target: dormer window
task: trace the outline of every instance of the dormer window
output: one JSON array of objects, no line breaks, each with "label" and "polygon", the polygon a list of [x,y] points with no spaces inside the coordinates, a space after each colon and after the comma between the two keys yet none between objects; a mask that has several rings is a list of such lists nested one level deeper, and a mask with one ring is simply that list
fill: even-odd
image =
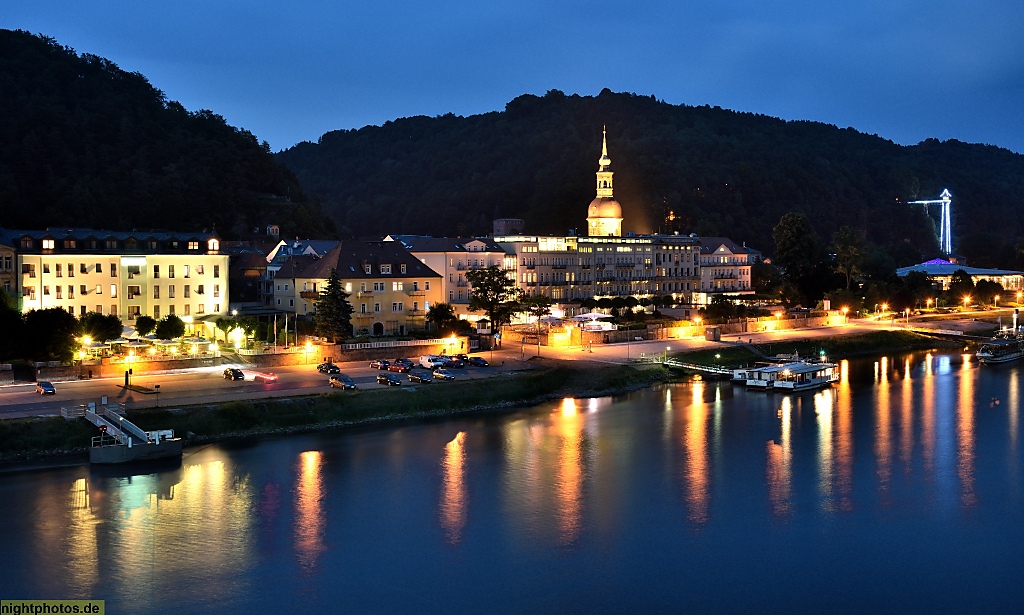
[{"label": "dormer window", "polygon": [[31,249],[33,246],[33,241],[30,237],[26,237],[21,239],[20,245],[22,249]]},{"label": "dormer window", "polygon": [[188,250],[193,251],[197,251],[199,248],[199,242],[197,241],[189,241],[188,244]]},{"label": "dormer window", "polygon": [[392,274],[391,273],[391,265],[389,264],[385,264],[380,266],[380,270],[381,274],[388,275]]},{"label": "dormer window", "polygon": [[401,274],[406,274],[407,270],[407,268],[406,264],[401,264],[400,267]]},{"label": "dormer window", "polygon": [[207,243],[209,251],[219,251],[219,240],[215,239],[209,239]]},{"label": "dormer window", "polygon": [[75,249],[76,247],[76,240],[72,239],[66,239],[63,243],[65,249]]},{"label": "dormer window", "polygon": [[372,266],[368,264],[364,265],[364,270],[365,274],[370,275],[372,272]]},{"label": "dormer window", "polygon": [[42,250],[53,250],[55,246],[55,241],[52,239],[42,239]]}]

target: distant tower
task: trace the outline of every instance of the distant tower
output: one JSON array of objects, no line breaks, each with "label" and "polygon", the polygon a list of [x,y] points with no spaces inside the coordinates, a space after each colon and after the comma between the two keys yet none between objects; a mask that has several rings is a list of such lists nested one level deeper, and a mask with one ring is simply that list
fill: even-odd
[{"label": "distant tower", "polygon": [[952,196],[948,189],[944,189],[938,199],[932,200],[911,201],[910,204],[920,204],[924,205],[926,213],[928,212],[928,205],[940,205],[938,231],[939,246],[941,251],[948,256],[952,254],[951,208],[951,202]]},{"label": "distant tower", "polygon": [[620,204],[614,199],[613,188],[613,172],[609,170],[611,163],[607,150],[606,130],[603,129],[602,155],[599,161],[599,169],[596,174],[597,184],[596,197],[588,207],[587,227],[589,236],[621,236],[622,212]]}]

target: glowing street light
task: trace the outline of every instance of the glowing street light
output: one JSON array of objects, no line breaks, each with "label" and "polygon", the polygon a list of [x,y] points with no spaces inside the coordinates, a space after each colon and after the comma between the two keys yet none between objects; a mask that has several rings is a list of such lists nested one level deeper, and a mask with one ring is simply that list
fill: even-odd
[{"label": "glowing street light", "polygon": [[845,306],[841,308],[841,311],[844,317],[844,323],[848,323],[848,316],[849,308]]},{"label": "glowing street light", "polygon": [[305,364],[308,365],[309,352],[311,351],[312,346],[311,342],[307,340],[304,347],[305,351]]},{"label": "glowing street light", "polygon": [[883,314],[884,313],[888,310],[888,305],[887,303],[883,303],[881,306]]},{"label": "glowing street light", "polygon": [[970,296],[965,296],[963,297],[964,311],[967,311],[968,305],[970,301]]},{"label": "glowing street light", "polygon": [[993,297],[994,301],[994,307],[997,308],[998,306],[999,295],[996,295]]},{"label": "glowing street light", "polygon": [[1024,297],[1024,291],[1018,291],[1016,294],[1016,299],[1018,304],[1020,304],[1022,300],[1022,297]]},{"label": "glowing street light", "polygon": [[926,307],[930,309],[933,301],[933,299],[929,298],[927,299],[926,300]]}]

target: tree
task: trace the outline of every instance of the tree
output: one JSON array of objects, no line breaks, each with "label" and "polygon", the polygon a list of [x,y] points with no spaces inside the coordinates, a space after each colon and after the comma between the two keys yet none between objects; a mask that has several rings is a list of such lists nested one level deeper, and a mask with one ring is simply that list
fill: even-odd
[{"label": "tree", "polygon": [[157,322],[154,318],[146,315],[141,315],[136,319],[135,330],[139,336],[146,336],[153,332],[156,328]]},{"label": "tree", "polygon": [[539,294],[529,296],[522,300],[520,307],[524,312],[528,313],[531,317],[535,318],[539,329],[539,325],[543,317],[551,314],[551,301],[546,295]]},{"label": "tree", "polygon": [[773,229],[773,236],[776,246],[776,262],[785,272],[787,279],[795,285],[803,301],[809,303],[817,299],[822,293],[828,281],[825,269],[825,252],[812,226],[804,214],[791,212],[784,215]]},{"label": "tree", "polygon": [[969,297],[974,294],[975,288],[972,278],[964,269],[957,269],[952,275],[948,290],[948,294],[953,304],[963,304],[965,297]]},{"label": "tree", "polygon": [[185,325],[181,318],[176,315],[171,314],[166,316],[158,322],[155,328],[155,334],[162,339],[174,339],[182,337],[185,331]]},{"label": "tree", "polygon": [[215,322],[216,329],[221,331],[223,334],[224,341],[227,342],[228,333],[235,327],[235,322],[233,319],[221,316],[217,318]]},{"label": "tree", "polygon": [[58,360],[64,362],[70,362],[74,357],[75,350],[77,345],[74,338],[79,334],[79,321],[68,312],[59,308],[29,311],[25,316],[25,340],[31,340],[32,356],[41,360]]},{"label": "tree", "polygon": [[115,315],[106,315],[96,312],[89,312],[80,317],[80,330],[82,336],[89,336],[92,340],[100,342],[120,338],[123,333],[123,328],[122,321]]},{"label": "tree", "polygon": [[434,325],[442,335],[453,332],[459,324],[459,320],[452,305],[445,302],[439,302],[431,306],[426,316],[426,320]]},{"label": "tree", "polygon": [[25,326],[24,316],[16,309],[13,297],[0,289],[0,330],[4,332],[0,337],[0,360],[16,358],[22,348],[22,342]]},{"label": "tree", "polygon": [[315,330],[318,336],[329,338],[335,343],[339,339],[352,335],[351,316],[354,310],[348,300],[349,294],[342,289],[336,270],[332,267],[326,286],[321,292],[316,302],[314,317]]},{"label": "tree", "polygon": [[485,311],[492,325],[492,332],[500,332],[502,324],[508,321],[516,310],[522,294],[515,281],[496,265],[482,269],[471,270],[466,273],[466,278],[472,286],[469,302],[469,311]]},{"label": "tree", "polygon": [[835,252],[835,263],[836,271],[846,277],[846,290],[850,290],[853,277],[858,274],[863,248],[860,235],[850,227],[843,226],[833,234],[832,239],[833,248]]},{"label": "tree", "polygon": [[236,318],[235,320],[237,327],[241,328],[246,338],[246,342],[248,346],[248,340],[254,337],[259,329],[260,323],[257,318],[251,315],[244,315]]}]

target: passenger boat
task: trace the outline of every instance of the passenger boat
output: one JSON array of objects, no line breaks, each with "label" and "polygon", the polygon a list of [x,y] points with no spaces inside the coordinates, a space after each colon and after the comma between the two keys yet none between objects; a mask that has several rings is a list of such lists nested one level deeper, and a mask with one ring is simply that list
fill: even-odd
[{"label": "passenger boat", "polygon": [[1024,340],[1014,337],[997,337],[982,344],[976,354],[979,361],[984,364],[992,364],[1009,362],[1024,358]]},{"label": "passenger boat", "polygon": [[746,387],[757,390],[773,391],[777,390],[787,392],[808,390],[826,387],[839,380],[839,374],[834,363],[811,361],[798,361],[747,370]]}]

